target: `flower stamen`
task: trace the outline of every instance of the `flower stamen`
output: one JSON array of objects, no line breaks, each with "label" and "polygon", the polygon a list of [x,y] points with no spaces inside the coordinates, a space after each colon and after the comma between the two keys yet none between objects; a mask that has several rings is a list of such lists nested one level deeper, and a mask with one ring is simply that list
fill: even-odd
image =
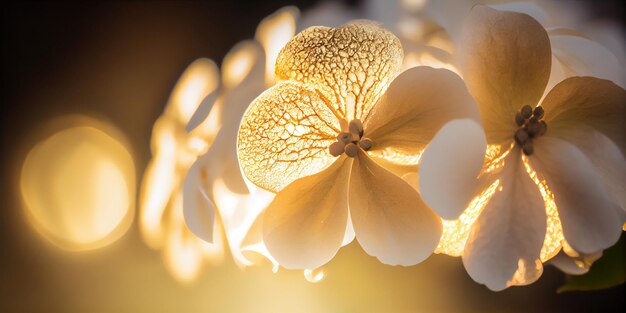
[{"label": "flower stamen", "polygon": [[534,152],[533,139],[546,133],[547,129],[547,124],[542,119],[544,115],[544,110],[541,106],[537,106],[534,110],[528,105],[524,105],[515,117],[515,122],[519,127],[514,135],[515,142],[521,147],[525,155],[530,155]]},{"label": "flower stamen", "polygon": [[359,119],[351,120],[348,126],[348,132],[341,132],[337,137],[337,142],[332,143],[329,147],[330,154],[337,157],[345,153],[349,157],[356,157],[359,148],[365,151],[370,150],[373,144],[371,139],[363,137],[364,131],[362,123]]}]

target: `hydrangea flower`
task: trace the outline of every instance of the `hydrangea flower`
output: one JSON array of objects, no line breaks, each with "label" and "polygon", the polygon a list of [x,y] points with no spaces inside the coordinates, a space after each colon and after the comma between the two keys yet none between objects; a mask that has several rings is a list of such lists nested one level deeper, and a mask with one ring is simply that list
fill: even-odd
[{"label": "hydrangea flower", "polygon": [[[582,255],[594,254],[614,244],[619,238],[624,220],[626,177],[626,138],[625,119],[626,91],[611,81],[590,77],[570,77],[557,84],[539,104],[549,79],[551,66],[551,48],[548,34],[537,21],[525,14],[498,11],[484,6],[475,6],[469,15],[461,41],[460,65],[468,88],[479,106],[489,146],[496,152],[484,170],[483,182],[493,190],[484,200],[486,204],[471,227],[463,252],[463,263],[472,278],[493,290],[500,290],[515,284],[527,284],[536,280],[542,272],[542,261],[551,256],[541,256],[543,247],[555,225],[561,227],[565,241],[559,243]],[[457,217],[463,209],[445,205],[447,195],[429,196],[429,204],[444,217]],[[549,217],[558,221],[547,224],[547,211],[551,206],[557,208]],[[485,195],[485,189],[469,186],[476,196]],[[421,176],[420,186],[431,178]]]},{"label": "hydrangea flower", "polygon": [[[244,115],[238,134],[238,154],[243,172],[250,181],[277,194],[265,212],[262,221],[264,243],[273,257],[285,268],[317,268],[331,259],[339,249],[346,233],[353,227],[358,241],[367,253],[388,264],[413,265],[428,257],[438,244],[441,233],[441,221],[411,186],[386,168],[389,164],[374,156],[394,155],[419,156],[443,125],[456,118],[469,124],[466,130],[483,133],[477,123],[478,113],[461,79],[449,70],[415,67],[395,76],[402,63],[402,47],[395,36],[374,23],[358,21],[337,28],[311,27],[297,35],[284,47],[278,57],[276,67],[277,84],[254,100]],[[477,155],[482,164],[484,148],[469,151],[468,160]]]}]

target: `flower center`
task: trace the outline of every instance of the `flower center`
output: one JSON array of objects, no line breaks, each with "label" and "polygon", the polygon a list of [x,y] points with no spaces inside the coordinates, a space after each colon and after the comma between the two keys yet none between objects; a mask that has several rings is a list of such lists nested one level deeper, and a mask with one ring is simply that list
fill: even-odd
[{"label": "flower center", "polygon": [[349,122],[348,132],[341,132],[337,137],[337,142],[335,142],[329,146],[329,151],[331,155],[337,157],[344,153],[349,157],[356,157],[359,148],[368,151],[372,146],[372,142],[369,138],[365,138],[362,123],[358,118]]},{"label": "flower center", "polygon": [[533,139],[543,135],[547,130],[547,124],[542,119],[544,115],[544,109],[540,106],[535,107],[534,110],[528,105],[524,105],[515,117],[515,122],[519,127],[515,133],[514,138],[517,144],[521,147],[524,154],[526,155],[530,155],[534,152]]}]

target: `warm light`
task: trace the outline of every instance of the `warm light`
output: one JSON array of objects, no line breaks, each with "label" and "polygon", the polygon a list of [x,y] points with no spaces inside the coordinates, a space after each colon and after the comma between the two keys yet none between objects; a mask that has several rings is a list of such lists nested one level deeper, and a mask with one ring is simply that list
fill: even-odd
[{"label": "warm light", "polygon": [[186,124],[198,107],[201,102],[208,94],[216,89],[218,85],[218,69],[214,62],[208,59],[201,58],[190,64],[181,77],[173,91],[171,97],[167,106],[167,110],[174,110],[173,115],[182,123]]},{"label": "warm light", "polygon": [[[195,111],[208,94],[215,91],[219,84],[219,77],[217,68],[213,62],[207,59],[198,59],[188,66],[175,87],[163,114],[154,125],[152,136],[152,147],[153,157],[146,169],[143,180],[140,201],[140,228],[145,241],[152,249],[162,249],[165,266],[175,279],[184,283],[190,283],[197,277],[205,264],[218,262],[222,259],[223,251],[220,227],[216,227],[215,244],[205,243],[190,232],[184,223],[182,197],[182,182],[189,168],[199,155],[207,150],[220,126],[199,127],[187,134],[186,127]],[[212,119],[219,123],[219,114],[215,115],[214,104],[206,120]]]},{"label": "warm light", "polygon": [[465,211],[455,220],[442,220],[443,224],[443,230],[440,242],[434,253],[442,253],[454,256],[461,256],[473,225],[476,220],[491,198],[493,196],[499,185],[499,180],[497,180],[472,200]]},{"label": "warm light", "polygon": [[256,62],[258,62],[257,57],[258,57],[255,51],[254,43],[250,41],[244,41],[235,46],[231,51],[224,59],[222,67],[222,78],[225,88],[230,89],[240,84],[252,69]]},{"label": "warm light", "polygon": [[306,280],[312,283],[315,283],[319,282],[323,280],[325,276],[325,272],[323,270],[319,269],[305,269],[304,272],[304,276]]},{"label": "warm light", "polygon": [[[70,250],[88,250],[105,246],[116,240],[124,234],[131,224],[134,215],[135,187],[135,170],[132,157],[124,145],[96,126],[102,122],[94,122],[90,125],[73,127],[57,132],[38,144],[28,153],[22,168],[20,185],[27,215],[31,223],[44,237],[60,247]],[[83,124],[89,119],[81,119]]]},{"label": "warm light", "polygon": [[[536,260],[535,264],[527,264],[522,259],[518,264],[518,269],[509,283],[511,285],[523,285],[529,283],[525,277],[538,277],[542,270],[542,262],[546,262],[559,252],[564,242],[564,236],[553,195],[550,191],[545,181],[539,179],[536,172],[531,168],[526,157],[522,157],[527,172],[532,180],[537,184],[545,203],[547,219],[547,229],[540,255],[540,259]],[[498,187],[500,180],[496,181],[475,198],[457,220],[443,220],[443,232],[440,243],[435,252],[447,254],[453,256],[461,256],[470,232],[474,223]],[[487,160],[482,173],[489,173],[501,168],[505,158],[511,151],[512,146],[503,152],[500,146],[490,145],[486,154]],[[528,275],[532,272],[536,275]]]},{"label": "warm light", "polygon": [[274,83],[274,74],[276,59],[280,51],[290,39],[294,36],[296,29],[296,19],[299,13],[298,9],[294,7],[285,7],[264,19],[258,26],[256,32],[255,39],[261,43],[265,51],[266,57],[266,82],[270,85]]}]

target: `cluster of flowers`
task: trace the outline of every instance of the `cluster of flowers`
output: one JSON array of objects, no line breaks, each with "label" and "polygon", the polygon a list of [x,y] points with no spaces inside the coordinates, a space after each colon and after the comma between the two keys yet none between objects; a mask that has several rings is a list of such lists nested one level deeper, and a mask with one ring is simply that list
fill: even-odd
[{"label": "cluster of flowers", "polygon": [[[330,261],[341,247],[356,239],[365,252],[386,264],[410,266],[419,263],[435,252],[461,257],[468,273],[475,280],[493,290],[532,283],[540,277],[544,263],[550,261],[568,273],[583,274],[605,249],[617,243],[626,220],[626,98],[618,55],[575,30],[549,27],[547,13],[531,3],[466,6],[458,4],[455,14],[421,3],[407,4],[396,12],[407,18],[367,16],[382,23],[358,20],[342,24],[355,16],[345,13],[325,24],[339,27],[313,26],[273,41],[248,41],[235,48],[254,56],[255,60],[235,82],[224,77],[220,86],[207,97],[190,120],[188,136],[218,120],[222,127],[211,136],[205,136],[206,147],[189,168],[179,190],[183,195],[183,210],[188,229],[201,239],[212,243],[217,229],[223,230],[236,262],[243,266],[252,265],[259,254],[284,268],[312,270]],[[296,23],[297,11],[288,7],[265,20],[260,29],[283,19]],[[300,27],[318,23],[326,10],[302,17]]]}]

